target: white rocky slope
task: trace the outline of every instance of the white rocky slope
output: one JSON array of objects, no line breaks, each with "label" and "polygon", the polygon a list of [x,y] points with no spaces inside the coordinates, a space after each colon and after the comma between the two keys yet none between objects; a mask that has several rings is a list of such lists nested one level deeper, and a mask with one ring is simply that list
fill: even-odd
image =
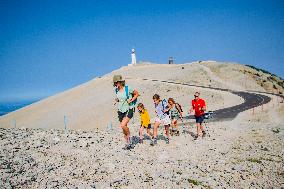
[{"label": "white rocky slope", "polygon": [[[140,93],[139,102],[143,102],[150,112],[152,119],[154,116],[152,98],[153,94],[158,93],[164,98],[174,97],[182,106],[186,111],[189,107],[194,91],[201,91],[202,97],[207,101],[208,109],[213,110],[240,104],[244,101],[237,96],[227,92],[222,92],[214,90],[168,84],[156,82],[144,81],[142,78],[183,82],[196,85],[226,88],[237,90],[251,90],[275,92],[283,92],[283,88],[277,84],[283,84],[283,80],[270,75],[239,64],[225,63],[220,63],[212,61],[204,61],[185,64],[173,65],[150,64],[144,63],[133,66],[124,67],[102,77],[96,78],[75,88],[71,89],[28,106],[4,116],[0,116],[0,127],[7,128],[20,127],[31,128],[55,128],[60,129],[64,128],[64,115],[66,118],[66,124],[69,129],[87,129],[91,130],[96,128],[103,129],[110,124],[118,126],[116,109],[113,104],[114,97],[114,90],[112,86],[112,76],[115,74],[121,74],[127,78],[127,84],[137,89]],[[138,116],[136,113],[134,121],[139,123]]]},{"label": "white rocky slope", "polygon": [[[15,126],[19,128],[23,127],[28,128],[64,128],[64,117],[65,115],[68,129],[93,129],[97,128],[102,129],[111,123],[117,126],[117,116],[116,109],[113,104],[115,96],[112,84],[112,76],[115,74],[121,74],[127,78],[127,84],[138,90],[140,94],[139,101],[145,104],[151,114],[152,119],[154,116],[152,96],[156,93],[160,94],[162,98],[174,97],[186,110],[188,109],[192,98],[195,91],[201,91],[202,97],[207,101],[208,109],[212,110],[224,107],[228,107],[242,103],[244,101],[237,96],[227,92],[222,92],[214,90],[160,83],[141,80],[142,78],[177,81],[186,82],[192,84],[206,86],[223,87],[225,88],[229,86],[224,84],[221,79],[217,79],[213,72],[208,72],[209,68],[205,68],[197,63],[192,64],[172,65],[148,64],[143,64],[135,66],[124,67],[100,78],[96,78],[84,84],[31,105],[6,115],[0,117],[0,127],[11,128]],[[135,121],[138,121],[137,113]]]},{"label": "white rocky slope", "polygon": [[[275,104],[275,99],[262,109],[258,107],[253,115],[251,111],[241,113],[234,121],[209,123],[206,125],[207,137],[194,141],[191,135],[196,130],[192,124],[180,129],[184,132],[179,136],[173,136],[167,146],[163,140],[161,129],[160,132],[160,139],[157,146],[151,147],[146,139],[143,144],[138,144],[130,151],[122,150],[123,144],[121,131],[117,128],[107,131],[94,130],[90,131],[71,130],[66,133],[62,130],[24,129],[0,129],[0,157],[1,173],[0,188],[138,188],[279,188],[284,187],[283,153],[284,145],[284,104]],[[137,127],[130,126],[134,141],[137,141]]]},{"label": "white rocky slope", "polygon": [[[284,187],[283,153],[284,145],[284,107],[279,98],[271,95],[272,99],[268,104],[239,114],[233,121],[206,123],[207,137],[194,141],[192,136],[196,132],[193,124],[188,124],[180,128],[183,134],[171,138],[169,146],[164,143],[161,127],[158,146],[151,147],[148,139],[142,144],[137,144],[137,139],[139,124],[137,112],[134,122],[129,124],[135,145],[133,150],[128,151],[123,150],[124,143],[121,131],[116,121],[116,111],[113,105],[114,94],[111,81],[114,74],[121,74],[128,77],[127,83],[137,89],[141,94],[139,98],[146,106],[153,116],[152,94],[159,93],[164,98],[175,97],[187,110],[194,91],[199,90],[206,101],[209,109],[217,109],[243,103],[242,99],[230,93],[192,87],[180,86],[140,80],[143,78],[163,80],[171,80],[206,86],[257,90],[264,91],[270,88],[266,86],[262,87],[251,75],[254,71],[243,66],[234,64],[219,64],[215,62],[203,62],[198,63],[179,65],[165,65],[145,64],[133,67],[124,67],[111,73],[22,109],[0,118],[0,128],[0,188],[279,188]],[[68,132],[61,129],[64,127],[63,116],[67,115]],[[18,127],[27,127],[27,129],[12,128],[15,119]],[[106,128],[111,119],[113,123],[112,131]],[[266,81],[267,86],[271,86],[270,81]],[[245,85],[241,80],[248,81]],[[228,77],[231,71],[232,77]]]}]

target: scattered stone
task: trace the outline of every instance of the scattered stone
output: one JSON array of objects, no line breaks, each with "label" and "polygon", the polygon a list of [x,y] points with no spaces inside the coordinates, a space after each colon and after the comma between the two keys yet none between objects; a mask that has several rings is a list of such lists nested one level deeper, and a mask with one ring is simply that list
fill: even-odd
[{"label": "scattered stone", "polygon": [[170,146],[165,144],[161,136],[157,146],[150,148],[149,143],[139,144],[139,137],[133,136],[134,147],[129,151],[122,150],[124,143],[121,133],[97,131],[76,131],[70,130],[65,133],[59,130],[19,129],[0,129],[0,172],[1,176],[0,188],[86,188],[166,188],[188,188],[189,186],[197,188],[247,188],[251,187],[258,188],[281,187],[276,183],[281,183],[284,174],[282,168],[282,137],[277,137],[268,129],[262,132],[267,132],[261,144],[255,142],[260,139],[253,139],[249,133],[238,131],[236,136],[232,136],[227,130],[214,128],[215,132],[209,126],[208,131],[213,137],[206,137],[195,143],[189,134],[185,132],[171,140]]}]

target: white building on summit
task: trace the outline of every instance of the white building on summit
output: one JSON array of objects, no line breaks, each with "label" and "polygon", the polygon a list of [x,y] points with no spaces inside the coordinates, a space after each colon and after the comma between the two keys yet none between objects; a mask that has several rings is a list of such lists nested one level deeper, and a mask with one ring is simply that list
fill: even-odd
[{"label": "white building on summit", "polygon": [[131,55],[132,61],[131,65],[136,65],[136,60],[135,49],[132,49]]}]

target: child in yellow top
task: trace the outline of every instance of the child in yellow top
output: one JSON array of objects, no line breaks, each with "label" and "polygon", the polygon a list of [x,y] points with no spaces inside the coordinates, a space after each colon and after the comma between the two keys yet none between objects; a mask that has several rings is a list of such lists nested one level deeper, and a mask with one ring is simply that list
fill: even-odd
[{"label": "child in yellow top", "polygon": [[141,126],[139,130],[140,139],[140,143],[143,143],[143,131],[145,127],[147,130],[147,134],[152,137],[153,135],[150,130],[151,128],[150,117],[148,111],[147,111],[142,103],[139,103],[137,107],[138,110],[140,114],[141,122]]}]

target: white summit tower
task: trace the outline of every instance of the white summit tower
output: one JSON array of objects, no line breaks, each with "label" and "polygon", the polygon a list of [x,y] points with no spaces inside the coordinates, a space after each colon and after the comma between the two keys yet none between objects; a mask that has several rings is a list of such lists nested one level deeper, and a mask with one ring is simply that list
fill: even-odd
[{"label": "white summit tower", "polygon": [[131,65],[136,65],[136,60],[135,49],[132,49],[131,55],[132,61]]}]

